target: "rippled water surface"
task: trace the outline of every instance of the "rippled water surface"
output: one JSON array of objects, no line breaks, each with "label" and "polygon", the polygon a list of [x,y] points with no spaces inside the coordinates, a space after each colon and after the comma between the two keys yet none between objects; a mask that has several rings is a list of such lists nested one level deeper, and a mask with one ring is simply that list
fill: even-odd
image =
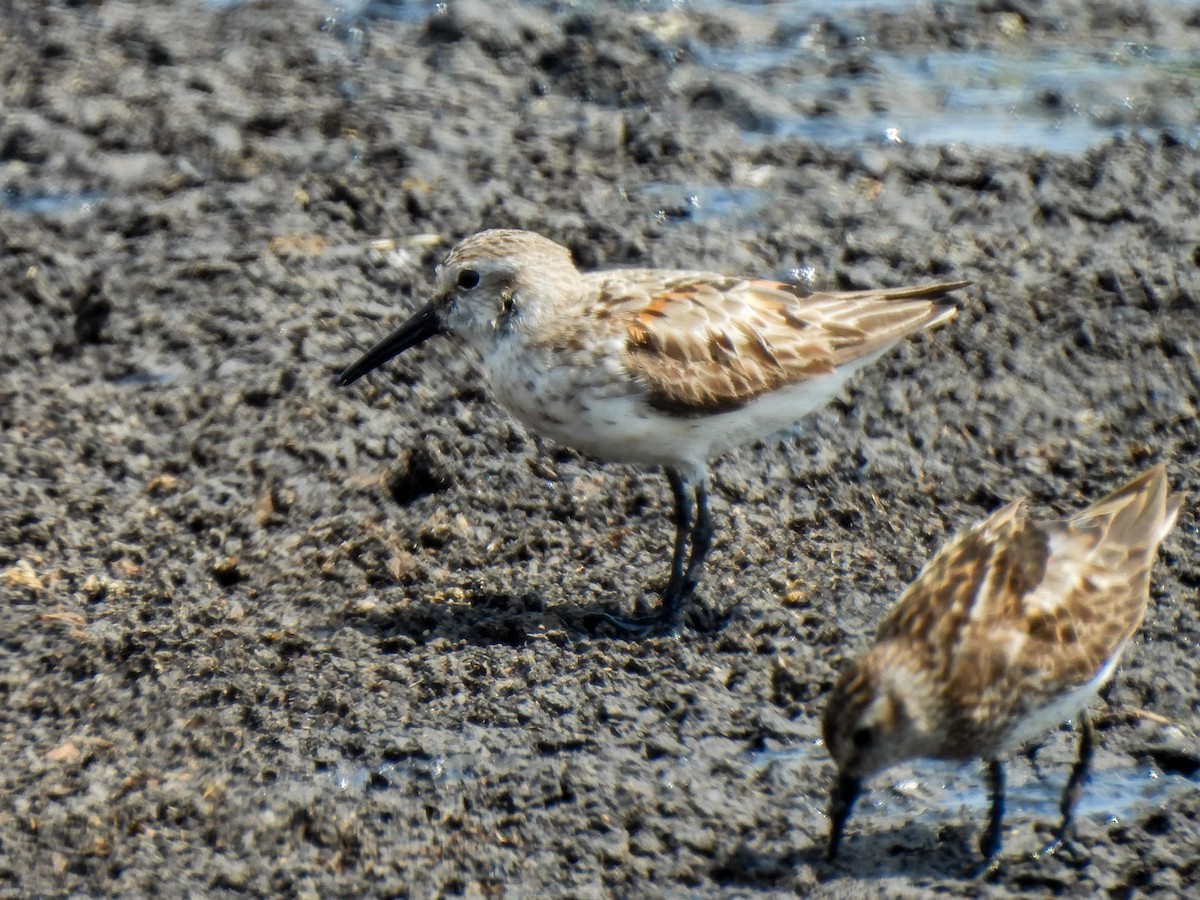
[{"label": "rippled water surface", "polygon": [[[821,114],[779,114],[753,130],[777,136],[799,136],[836,146],[888,141],[927,144],[962,143],[989,146],[1013,146],[1076,153],[1116,135],[1168,133],[1178,140],[1200,145],[1200,129],[1188,98],[1200,95],[1200,62],[1192,56],[1133,42],[1071,50],[1041,47],[1027,37],[1017,13],[981,17],[996,33],[969,36],[1002,48],[979,51],[912,53],[874,48],[880,36],[871,32],[871,17],[883,12],[895,14],[923,5],[913,0],[851,0],[835,3],[801,0],[723,4],[710,0],[604,3],[608,14],[630,16],[641,28],[658,16],[666,44],[676,36],[668,17],[692,10],[714,13],[734,9],[754,18],[753,36],[730,46],[709,46],[689,36],[680,40],[700,65],[770,83],[772,92],[803,109],[816,99],[836,98],[849,87],[877,86],[886,93],[885,114],[823,101]],[[444,13],[453,3],[352,0],[330,4],[330,26],[391,20],[415,22]],[[850,74],[811,78],[797,62],[815,54],[856,60]],[[819,38],[827,22],[856,37],[855,47],[830,49]],[[598,3],[541,0],[536,4],[561,12],[596,10]],[[1164,93],[1176,101],[1159,102]]]},{"label": "rippled water surface", "polygon": [[[982,828],[991,805],[981,763],[959,765],[938,761],[924,760],[899,766],[869,781],[855,815],[896,823],[923,818],[936,822],[966,816],[974,817]],[[1123,766],[1109,767],[1094,763],[1075,813],[1078,819],[1115,822],[1129,818],[1134,812],[1163,805],[1183,793],[1197,790],[1200,780],[1180,774],[1166,773],[1151,763],[1140,763],[1122,756]],[[1057,825],[1062,791],[1069,774],[1070,765],[1042,765],[1036,773],[1020,755],[1007,765],[1006,815],[1018,819],[1033,819]],[[828,756],[819,744],[808,747],[768,750],[749,754],[752,765],[800,766]]]}]

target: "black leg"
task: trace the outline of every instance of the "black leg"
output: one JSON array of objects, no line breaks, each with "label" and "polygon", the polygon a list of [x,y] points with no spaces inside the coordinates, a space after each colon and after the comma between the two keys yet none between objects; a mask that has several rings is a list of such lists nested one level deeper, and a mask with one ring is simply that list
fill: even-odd
[{"label": "black leg", "polygon": [[[693,492],[692,482],[675,470],[668,469],[667,474],[675,503],[674,519],[676,528],[670,578],[662,596],[660,611],[652,615],[634,618],[625,618],[606,613],[586,615],[582,623],[586,629],[593,630],[602,625],[608,625],[630,636],[645,636],[674,625],[699,576],[712,536],[712,525],[703,481],[698,481]],[[692,545],[691,560],[688,555],[689,541]],[[697,560],[697,548],[703,550]]]},{"label": "black leg", "polygon": [[1005,776],[1003,764],[995,759],[987,762],[986,772],[991,801],[991,807],[988,825],[980,840],[980,850],[983,857],[981,873],[989,873],[996,870],[999,863],[998,859],[1002,844],[1002,823],[1004,814]]},{"label": "black leg", "polygon": [[1077,720],[1080,728],[1080,738],[1079,755],[1063,792],[1060,808],[1063,817],[1059,832],[1059,840],[1065,840],[1072,824],[1075,810],[1081,797],[1084,785],[1088,776],[1095,746],[1094,728],[1087,713],[1083,711],[1079,715]]},{"label": "black leg", "polygon": [[840,775],[831,792],[830,811],[831,828],[826,858],[831,861],[836,860],[845,827],[861,789],[861,780],[855,777]]},{"label": "black leg", "polygon": [[1062,821],[1053,841],[1041,850],[1039,855],[1050,855],[1065,847],[1070,849],[1071,845],[1069,833],[1073,820],[1075,810],[1081,797],[1084,785],[1088,776],[1094,751],[1095,739],[1094,728],[1087,713],[1083,710],[1077,718],[1080,731],[1079,755],[1066,784],[1061,798],[1060,809]]},{"label": "black leg", "polygon": [[1042,741],[1038,740],[1029,744],[1024,751],[1024,755],[1028,761],[1036,777],[1040,780],[1043,776],[1042,770],[1037,758],[1040,751],[1044,745]]},{"label": "black leg", "polygon": [[[674,470],[668,469],[667,474],[675,503],[675,522],[676,530],[670,576],[667,586],[663,593],[659,616],[664,623],[670,623],[674,621],[688,593],[691,567],[688,557],[688,546],[696,520],[697,498],[687,480]],[[694,557],[695,551],[694,545],[692,551]]]},{"label": "black leg", "polygon": [[699,582],[707,555],[711,547],[714,534],[714,527],[708,501],[707,476],[696,482],[694,490],[696,513],[694,526],[691,531],[691,554],[688,562],[682,600],[686,600],[695,589]]}]

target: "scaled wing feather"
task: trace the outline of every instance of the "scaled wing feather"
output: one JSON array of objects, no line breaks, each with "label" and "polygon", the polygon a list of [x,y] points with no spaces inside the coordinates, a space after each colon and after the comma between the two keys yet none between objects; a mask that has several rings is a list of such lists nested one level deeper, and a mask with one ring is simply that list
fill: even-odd
[{"label": "scaled wing feather", "polygon": [[836,368],[883,349],[910,332],[952,319],[956,308],[943,298],[962,282],[898,290],[806,294],[794,285],[764,280],[740,280],[707,273],[659,273],[635,271],[605,274],[600,293],[606,306],[599,314],[626,327],[625,368],[645,386],[651,403],[660,409],[683,415],[730,411],[786,385],[834,373]]}]

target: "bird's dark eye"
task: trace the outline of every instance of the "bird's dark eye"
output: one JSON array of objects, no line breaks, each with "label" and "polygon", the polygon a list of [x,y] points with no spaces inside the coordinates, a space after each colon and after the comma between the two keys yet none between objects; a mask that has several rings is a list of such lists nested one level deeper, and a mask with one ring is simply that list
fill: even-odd
[{"label": "bird's dark eye", "polygon": [[864,749],[873,741],[873,733],[871,728],[867,727],[859,727],[852,732],[851,737],[852,744],[858,749]]},{"label": "bird's dark eye", "polygon": [[476,287],[480,281],[480,275],[476,270],[470,269],[465,269],[460,271],[457,277],[457,284],[459,288],[466,290],[470,290]]}]

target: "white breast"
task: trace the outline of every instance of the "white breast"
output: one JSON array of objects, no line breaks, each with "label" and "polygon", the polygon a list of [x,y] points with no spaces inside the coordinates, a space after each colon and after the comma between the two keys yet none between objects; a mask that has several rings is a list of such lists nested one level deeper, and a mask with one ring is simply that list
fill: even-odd
[{"label": "white breast", "polygon": [[546,350],[531,352],[515,340],[499,341],[483,359],[497,401],[531,430],[600,459],[696,470],[703,469],[708,460],[743,444],[766,438],[794,426],[803,416],[831,401],[849,376],[878,357],[883,350],[845,366],[832,374],[784,387],[738,409],[709,415],[677,416],[655,409],[647,401],[645,392],[619,365],[621,349],[617,344],[594,357],[593,365],[563,364],[563,356]]}]

